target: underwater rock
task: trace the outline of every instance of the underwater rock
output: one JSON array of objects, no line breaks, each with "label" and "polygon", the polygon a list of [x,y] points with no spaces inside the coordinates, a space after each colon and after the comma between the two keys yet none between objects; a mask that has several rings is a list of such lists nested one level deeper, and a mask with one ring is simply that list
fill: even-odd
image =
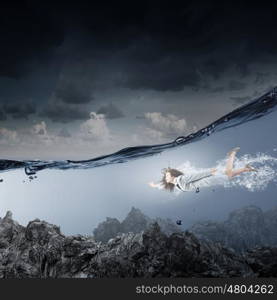
[{"label": "underwater rock", "polygon": [[162,231],[163,232],[168,235],[176,232],[180,232],[180,230],[170,219],[166,219],[158,218],[152,219],[142,213],[138,208],[132,207],[130,212],[127,215],[125,219],[121,222],[115,218],[111,218],[107,217],[105,221],[100,223],[93,231],[94,237],[96,241],[108,242],[110,239],[115,237],[123,233],[128,233],[130,232],[135,233],[139,233],[145,230],[151,223],[156,222],[158,223]]},{"label": "underwater rock", "polygon": [[277,207],[274,209],[269,210],[264,213],[265,226],[267,230],[267,234],[268,244],[271,245],[277,245],[277,229],[276,231],[277,225]]},{"label": "underwater rock", "polygon": [[[264,212],[258,207],[251,205],[231,212],[227,220],[223,222],[207,221],[198,222],[187,230],[195,234],[198,238],[215,242],[220,243],[224,246],[231,248],[238,252],[243,252],[254,247],[261,246],[277,246],[277,208]],[[179,224],[175,225],[173,221],[169,219],[158,218],[152,219],[143,214],[139,209],[133,207],[125,219],[121,223],[115,218],[107,218],[107,220],[99,224],[94,231],[94,236],[96,241],[108,242],[108,240],[121,234],[130,232],[137,233],[144,231],[152,222],[157,222],[163,232],[167,235],[177,232],[181,232],[182,228]]]},{"label": "underwater rock", "polygon": [[268,247],[259,247],[261,248],[256,248],[252,250],[247,251],[247,259],[246,257],[247,262],[252,269],[255,273],[259,274],[260,277],[277,277],[277,247],[272,248]]},{"label": "underwater rock", "polygon": [[0,278],[88,278],[111,277],[250,277],[263,277],[276,276],[277,248],[266,247],[262,248],[256,248],[241,255],[219,244],[198,239],[194,234],[188,231],[184,232],[174,233],[169,236],[162,232],[157,222],[152,223],[141,233],[124,233],[112,239],[107,243],[96,242],[92,237],[79,235],[73,236],[64,236],[60,231],[59,227],[37,219],[31,222],[25,227],[20,225],[12,219],[12,214],[8,213],[0,222]]},{"label": "underwater rock", "polygon": [[277,235],[276,231],[277,221],[277,209],[273,209],[264,213],[261,209],[252,205],[234,211],[230,214],[228,219],[223,222],[213,222],[209,221],[196,223],[189,230],[199,238],[209,240],[215,242],[220,242],[225,246],[232,248],[237,251],[244,252],[248,249],[259,246],[277,246]]},{"label": "underwater rock", "polygon": [[130,232],[137,233],[142,231],[146,229],[147,225],[149,225],[151,221],[151,219],[147,216],[143,214],[140,210],[134,207],[132,207],[131,210],[121,224],[122,228],[122,232],[126,233]]},{"label": "underwater rock", "polygon": [[95,240],[99,241],[106,242],[110,239],[120,234],[121,232],[121,223],[115,218],[106,217],[106,221],[102,222],[95,228],[93,232]]},{"label": "underwater rock", "polygon": [[177,227],[171,219],[167,218],[165,219],[157,217],[150,222],[152,223],[157,222],[162,232],[169,236],[170,235],[173,233],[183,232],[182,231],[178,226]]}]

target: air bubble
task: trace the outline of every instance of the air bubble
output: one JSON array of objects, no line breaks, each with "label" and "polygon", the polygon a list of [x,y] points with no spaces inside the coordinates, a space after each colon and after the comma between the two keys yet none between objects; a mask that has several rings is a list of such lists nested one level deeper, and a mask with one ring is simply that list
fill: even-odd
[{"label": "air bubble", "polygon": [[30,175],[34,175],[37,173],[29,167],[25,167],[25,173],[28,177]]},{"label": "air bubble", "polygon": [[178,137],[175,141],[175,143],[179,144],[184,142],[186,139],[184,136],[180,136],[182,137]]}]

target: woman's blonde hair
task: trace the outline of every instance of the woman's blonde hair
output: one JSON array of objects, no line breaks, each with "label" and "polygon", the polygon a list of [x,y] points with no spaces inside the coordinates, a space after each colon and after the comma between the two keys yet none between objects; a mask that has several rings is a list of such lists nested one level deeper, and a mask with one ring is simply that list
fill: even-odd
[{"label": "woman's blonde hair", "polygon": [[169,190],[171,193],[174,189],[175,185],[172,183],[168,183],[166,180],[166,173],[170,173],[170,175],[174,177],[177,177],[184,174],[180,171],[169,167],[162,170],[163,176],[161,182],[162,185],[164,189]]}]

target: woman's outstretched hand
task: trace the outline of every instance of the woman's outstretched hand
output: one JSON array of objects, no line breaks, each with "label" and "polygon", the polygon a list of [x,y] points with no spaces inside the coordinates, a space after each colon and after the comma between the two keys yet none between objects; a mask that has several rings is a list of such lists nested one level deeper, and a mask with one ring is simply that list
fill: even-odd
[{"label": "woman's outstretched hand", "polygon": [[153,188],[162,189],[163,189],[162,185],[159,183],[149,182],[148,185]]},{"label": "woman's outstretched hand", "polygon": [[149,182],[148,185],[153,188],[157,187],[157,185],[153,182]]}]

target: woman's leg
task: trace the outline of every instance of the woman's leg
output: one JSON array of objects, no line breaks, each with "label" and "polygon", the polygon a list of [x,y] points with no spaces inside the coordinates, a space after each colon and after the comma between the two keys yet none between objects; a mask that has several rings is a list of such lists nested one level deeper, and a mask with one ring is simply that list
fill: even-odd
[{"label": "woman's leg", "polygon": [[234,162],[236,154],[239,150],[241,148],[237,147],[236,147],[228,153],[228,159],[226,165],[225,174],[230,178],[231,178],[245,172],[253,172],[251,171],[257,172],[257,170],[250,165],[248,164],[243,168],[238,169],[234,170],[233,168],[234,166]]},{"label": "woman's leg", "polygon": [[232,171],[232,176],[230,177],[233,177],[242,174],[240,173],[249,172],[257,172],[257,170],[250,165],[248,164],[243,168],[237,169]]},{"label": "woman's leg", "polygon": [[[236,148],[235,148],[228,153],[228,159],[226,165],[225,173],[228,177],[232,177],[234,176],[233,173],[234,171],[233,170],[234,162],[236,154],[239,150],[240,148],[238,147]],[[239,174],[242,173],[241,171]]]},{"label": "woman's leg", "polygon": [[232,170],[232,173],[231,171],[230,176],[228,175],[229,177],[233,177],[242,174],[240,173],[248,172],[252,171],[250,170],[246,167],[243,168],[237,169],[236,170]]}]

